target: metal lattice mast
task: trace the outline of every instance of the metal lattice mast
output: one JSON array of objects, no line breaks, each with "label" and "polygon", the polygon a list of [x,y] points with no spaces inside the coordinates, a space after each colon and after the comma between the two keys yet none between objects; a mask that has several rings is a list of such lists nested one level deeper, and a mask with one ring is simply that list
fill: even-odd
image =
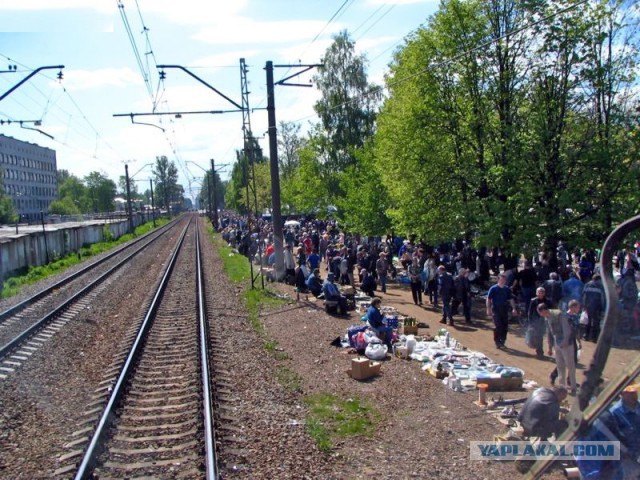
[{"label": "metal lattice mast", "polygon": [[253,137],[251,127],[250,118],[249,95],[247,77],[248,70],[244,58],[240,58],[240,63],[242,103],[244,149],[245,163],[245,169],[244,174],[246,181],[246,198],[247,210],[249,233],[257,232],[259,269],[258,273],[254,274],[253,261],[249,258],[251,270],[251,282],[252,288],[255,288],[255,281],[259,275],[261,279],[262,288],[264,288],[264,277],[262,274],[263,263],[262,252],[263,247],[262,242],[262,234],[258,222],[259,215],[255,179],[256,141]]}]

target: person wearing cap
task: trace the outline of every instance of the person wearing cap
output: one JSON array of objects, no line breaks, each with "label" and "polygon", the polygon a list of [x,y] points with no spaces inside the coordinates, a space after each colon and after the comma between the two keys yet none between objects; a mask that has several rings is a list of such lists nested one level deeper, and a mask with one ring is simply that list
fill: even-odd
[{"label": "person wearing cap", "polygon": [[375,267],[381,290],[382,293],[386,294],[386,288],[387,276],[389,268],[389,264],[386,252],[380,252],[379,257],[376,261]]},{"label": "person wearing cap", "polygon": [[345,296],[340,293],[337,287],[334,282],[335,280],[335,275],[332,271],[327,274],[327,277],[322,286],[322,292],[323,292],[325,301],[334,301],[338,302],[339,310],[342,314],[347,314],[347,301]]},{"label": "person wearing cap", "polygon": [[626,387],[620,395],[620,399],[611,409],[611,413],[615,421],[618,439],[621,444],[623,468],[625,473],[625,478],[637,478],[640,473],[640,466],[638,462],[640,459],[640,404],[638,401],[638,391],[640,384],[634,384]]}]

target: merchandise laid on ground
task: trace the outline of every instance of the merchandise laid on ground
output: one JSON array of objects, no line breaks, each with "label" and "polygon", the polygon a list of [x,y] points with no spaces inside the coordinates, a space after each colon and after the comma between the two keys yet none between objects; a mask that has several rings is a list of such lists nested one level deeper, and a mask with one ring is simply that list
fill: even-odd
[{"label": "merchandise laid on ground", "polygon": [[[387,352],[387,348],[366,325],[366,316],[361,317],[362,323],[349,327],[340,344],[345,348],[351,348],[372,360],[381,360],[389,353],[401,358],[422,362],[422,370],[438,379],[442,379],[444,385],[458,392],[475,391],[481,384],[486,391],[498,391],[531,390],[538,386],[535,381],[528,381],[524,379],[525,372],[521,369],[496,362],[482,352],[469,350],[453,337],[446,328],[441,328],[435,335],[417,336],[418,327],[426,327],[414,318],[400,313],[393,307],[385,306],[381,308],[386,326],[392,330],[392,352]],[[356,312],[364,315],[372,299],[357,292],[356,297]],[[372,377],[359,374],[351,376],[356,379],[364,379]],[[361,361],[367,363],[367,359]]]}]

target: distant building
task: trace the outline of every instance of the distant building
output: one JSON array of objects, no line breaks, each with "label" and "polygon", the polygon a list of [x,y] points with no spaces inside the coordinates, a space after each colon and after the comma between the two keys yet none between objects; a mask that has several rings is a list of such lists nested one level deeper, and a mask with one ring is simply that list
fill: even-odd
[{"label": "distant building", "polygon": [[57,171],[56,154],[54,150],[5,136],[0,134],[0,165],[5,193],[11,197],[17,212],[21,215],[21,220],[35,220],[39,218],[41,211],[47,213],[50,203],[57,199],[58,193],[56,173]]}]

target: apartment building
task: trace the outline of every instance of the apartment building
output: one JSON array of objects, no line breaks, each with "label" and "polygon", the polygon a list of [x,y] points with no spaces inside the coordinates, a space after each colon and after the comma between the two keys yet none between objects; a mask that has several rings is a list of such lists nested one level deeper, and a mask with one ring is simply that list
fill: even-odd
[{"label": "apartment building", "polygon": [[2,179],[5,193],[11,197],[17,212],[21,215],[21,221],[32,221],[40,218],[40,211],[47,213],[50,203],[58,198],[56,173],[57,169],[56,160],[56,152],[48,148],[41,147],[35,144],[25,142],[0,134],[0,175]]}]

